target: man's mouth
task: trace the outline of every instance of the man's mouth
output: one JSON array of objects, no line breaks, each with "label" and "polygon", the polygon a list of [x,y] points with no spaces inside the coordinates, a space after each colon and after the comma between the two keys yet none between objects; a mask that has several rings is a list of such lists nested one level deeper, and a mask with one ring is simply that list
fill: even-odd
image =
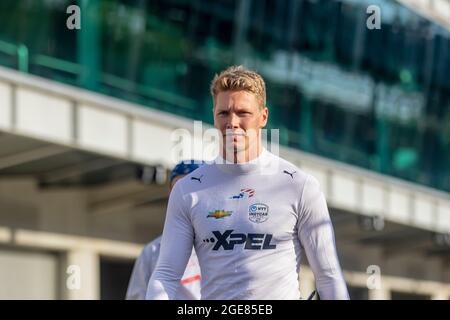
[{"label": "man's mouth", "polygon": [[232,137],[239,136],[244,136],[247,134],[243,133],[225,133],[224,136]]}]

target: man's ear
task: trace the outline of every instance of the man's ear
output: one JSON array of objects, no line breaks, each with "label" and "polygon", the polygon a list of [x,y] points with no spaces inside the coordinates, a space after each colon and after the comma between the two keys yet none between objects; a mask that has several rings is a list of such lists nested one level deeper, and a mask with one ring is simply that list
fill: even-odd
[{"label": "man's ear", "polygon": [[266,107],[265,106],[261,112],[262,112],[262,121],[261,128],[264,128],[266,126],[268,119],[268,108]]}]

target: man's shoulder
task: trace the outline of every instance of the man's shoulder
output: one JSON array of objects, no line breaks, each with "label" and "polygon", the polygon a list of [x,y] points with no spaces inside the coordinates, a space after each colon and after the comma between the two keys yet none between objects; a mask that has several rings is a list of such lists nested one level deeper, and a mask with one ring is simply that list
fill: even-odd
[{"label": "man's shoulder", "polygon": [[291,162],[277,155],[270,153],[272,165],[276,169],[279,174],[285,175],[290,178],[294,181],[299,183],[304,184],[311,175],[306,172]]},{"label": "man's shoulder", "polygon": [[146,263],[150,260],[152,260],[152,257],[157,256],[159,253],[161,241],[161,235],[153,240],[147,243],[143,248],[138,258],[141,262],[142,263]]},{"label": "man's shoulder", "polygon": [[178,180],[176,184],[179,184],[184,193],[191,191],[195,189],[204,185],[207,177],[209,177],[212,173],[212,164],[206,163],[200,167],[185,176],[179,180]]},{"label": "man's shoulder", "polygon": [[313,193],[322,192],[321,186],[319,181],[316,177],[300,168],[287,160],[275,155],[273,156],[278,157],[280,165],[279,164],[280,170],[284,174],[292,176],[293,180],[297,182],[303,190],[308,190]]},{"label": "man's shoulder", "polygon": [[159,250],[159,249],[161,242],[162,237],[161,235],[146,244],[143,249],[143,251],[149,252],[153,252]]}]

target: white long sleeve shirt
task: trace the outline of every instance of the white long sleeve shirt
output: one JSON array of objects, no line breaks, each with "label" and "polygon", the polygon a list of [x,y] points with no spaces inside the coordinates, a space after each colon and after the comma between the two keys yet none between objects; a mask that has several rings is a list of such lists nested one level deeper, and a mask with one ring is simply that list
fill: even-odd
[{"label": "white long sleeve shirt", "polygon": [[220,156],[212,164],[201,167],[177,182],[170,196],[162,239],[160,256],[155,270],[148,284],[146,299],[174,299],[193,245],[197,253],[202,275],[201,299],[239,300],[244,299],[300,299],[298,276],[302,249],[304,250],[315,277],[317,289],[321,299],[349,299],[348,293],[337,256],[333,229],[325,199],[317,180],[287,161],[265,150],[258,158],[243,164],[226,164]]},{"label": "white long sleeve shirt", "polygon": [[[158,237],[145,246],[136,261],[130,278],[126,296],[126,300],[145,300],[148,282],[156,266],[160,251],[161,237]],[[192,252],[181,280],[181,284],[176,295],[175,300],[200,300],[200,283],[201,277],[199,263],[194,249]]]}]

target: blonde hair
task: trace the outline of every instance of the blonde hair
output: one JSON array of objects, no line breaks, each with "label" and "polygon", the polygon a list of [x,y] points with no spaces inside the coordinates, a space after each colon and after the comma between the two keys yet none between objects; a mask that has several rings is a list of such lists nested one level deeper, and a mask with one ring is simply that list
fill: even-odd
[{"label": "blonde hair", "polygon": [[216,74],[211,84],[211,93],[214,103],[218,93],[225,91],[236,91],[243,90],[254,94],[258,101],[260,109],[266,107],[266,92],[265,83],[261,75],[242,66],[232,66],[218,74]]}]

